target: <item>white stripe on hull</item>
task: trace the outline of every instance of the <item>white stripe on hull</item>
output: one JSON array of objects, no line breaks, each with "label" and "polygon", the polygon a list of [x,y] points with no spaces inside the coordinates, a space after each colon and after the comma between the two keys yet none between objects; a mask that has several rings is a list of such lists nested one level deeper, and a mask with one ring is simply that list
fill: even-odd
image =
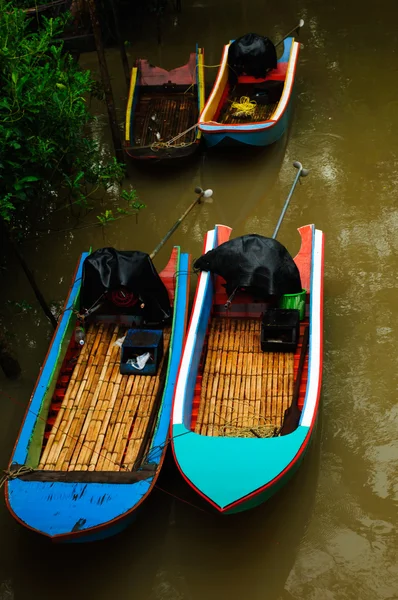
[{"label": "white stripe on hull", "polygon": [[[186,385],[191,363],[191,359],[193,354],[196,341],[196,334],[205,293],[208,281],[212,273],[202,271],[199,277],[198,288],[188,332],[185,346],[179,372],[175,394],[172,424],[182,424],[183,420]],[[216,230],[212,230],[207,233],[206,245],[204,253],[214,248],[216,240]]]},{"label": "white stripe on hull", "polygon": [[310,427],[313,419],[319,391],[321,372],[321,354],[322,350],[321,345],[322,309],[321,303],[322,289],[323,237],[323,232],[319,230],[315,230],[312,257],[311,287],[310,304],[310,332],[309,365],[308,380],[306,393],[300,425]]}]

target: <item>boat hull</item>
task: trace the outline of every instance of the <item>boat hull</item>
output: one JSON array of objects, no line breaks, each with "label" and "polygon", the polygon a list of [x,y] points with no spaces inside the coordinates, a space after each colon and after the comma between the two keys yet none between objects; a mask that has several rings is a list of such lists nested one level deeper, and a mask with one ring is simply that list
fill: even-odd
[{"label": "boat hull", "polygon": [[309,450],[312,441],[315,435],[316,422],[314,428],[309,434],[309,438],[307,443],[303,449],[301,456],[297,460],[281,477],[264,490],[252,496],[231,509],[222,511],[226,515],[234,514],[252,509],[268,501],[273,496],[279,492],[292,478],[296,474]]},{"label": "boat hull", "polygon": [[[11,476],[5,484],[5,496],[7,505],[12,515],[24,526],[57,542],[92,542],[112,536],[124,529],[134,521],[138,510],[154,486],[161,469],[166,452],[173,393],[184,339],[189,292],[189,255],[180,253],[179,248],[175,248],[169,263],[162,273],[169,281],[174,280],[174,314],[170,346],[170,351],[161,403],[153,428],[144,465],[135,471],[64,471],[38,470],[29,453],[35,441],[35,431],[40,421],[46,422],[45,396],[59,363],[63,361],[62,347],[70,330],[76,304],[79,296],[83,265],[87,252],[80,259],[63,313],[52,341],[27,410],[13,453],[9,468]],[[21,469],[27,471],[27,467],[32,467],[32,472],[21,473]]]},{"label": "boat hull", "polygon": [[[224,433],[213,433],[217,425],[209,427],[208,423],[217,423],[215,418],[208,416],[197,429],[197,420],[200,413],[210,415],[211,408],[200,409],[207,393],[202,387],[206,375],[200,370],[200,365],[207,364],[202,353],[206,337],[211,335],[209,324],[215,312],[223,308],[226,296],[221,280],[201,271],[175,391],[172,421],[172,445],[175,461],[182,475],[190,486],[219,513],[232,514],[250,509],[266,501],[283,487],[298,470],[307,451],[315,429],[319,408],[322,374],[323,273],[324,235],[311,224],[299,229],[302,240],[300,251],[294,260],[300,271],[303,288],[311,292],[307,295],[307,307],[303,327],[309,331],[308,347],[301,341],[295,355],[295,374],[300,373],[298,398],[299,410],[292,429],[281,435],[266,437],[239,437]],[[231,319],[251,319],[255,314],[262,315],[263,307],[251,302],[244,304],[239,301],[229,308],[229,315],[236,313]],[[205,241],[205,252],[229,239],[230,229],[218,225],[215,230],[207,234]],[[222,363],[211,361],[211,370],[217,364],[221,365],[219,379],[230,380],[233,367],[229,361],[229,375],[222,375]],[[214,397],[210,405],[215,407],[216,381],[216,374],[210,385],[214,386],[209,398]],[[306,365],[305,371],[300,371],[301,354]],[[240,370],[234,374],[234,381],[241,380]],[[221,339],[217,337],[218,351],[223,347]],[[246,384],[246,393],[253,389]],[[213,415],[220,415],[221,407]],[[195,408],[195,397],[199,402]],[[308,363],[305,358],[308,349]]]},{"label": "boat hull", "polygon": [[[224,114],[224,107],[234,100],[229,83],[228,58],[229,45],[225,46],[223,55],[215,84],[208,100],[200,117],[199,126],[205,142],[208,147],[248,146],[257,147],[263,147],[271,145],[281,138],[288,128],[291,117],[295,84],[295,77],[299,53],[299,44],[292,38],[287,38],[282,56],[278,61],[278,65],[276,69],[270,72],[264,80],[284,81],[283,91],[279,102],[269,105],[270,112],[265,115],[259,113],[256,120],[252,121],[245,119],[240,122]],[[238,89],[240,84],[255,86],[256,79],[243,76],[238,79],[238,86],[234,92],[239,97]],[[246,91],[242,94],[250,96],[251,91]]]},{"label": "boat hull", "polygon": [[281,139],[287,129],[288,129],[292,110],[292,101],[290,101],[282,117],[274,124],[262,129],[247,131],[230,130],[217,132],[216,128],[213,132],[210,128],[202,127],[203,138],[207,146],[210,148],[217,146],[219,148],[246,147],[262,147],[269,146]]},{"label": "boat hull", "polygon": [[152,65],[146,60],[139,59],[132,71],[127,105],[124,146],[126,154],[136,161],[147,163],[173,163],[191,157],[198,149],[202,136],[197,126],[197,122],[204,105],[205,94],[203,50],[196,45],[196,52],[192,53],[187,64],[169,72]]}]

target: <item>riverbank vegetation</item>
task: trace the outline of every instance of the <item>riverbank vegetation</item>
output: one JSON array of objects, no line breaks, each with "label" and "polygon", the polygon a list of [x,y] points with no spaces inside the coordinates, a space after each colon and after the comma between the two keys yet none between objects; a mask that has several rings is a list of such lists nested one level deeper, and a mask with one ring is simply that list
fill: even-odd
[{"label": "riverbank vegetation", "polygon": [[[89,207],[96,193],[113,189],[124,178],[124,166],[112,158],[105,159],[97,141],[89,135],[89,126],[94,117],[90,113],[87,100],[92,94],[98,94],[98,85],[89,71],[83,71],[73,57],[64,51],[61,35],[70,18],[69,13],[56,18],[41,17],[40,26],[32,29],[31,20],[25,12],[4,1],[0,0],[0,114],[0,218],[14,229],[23,222],[25,230],[33,225],[34,221],[65,205]],[[103,207],[103,213],[94,222],[103,224],[123,215],[138,211],[143,206],[136,198],[135,190],[130,190],[120,200],[122,206]]]}]

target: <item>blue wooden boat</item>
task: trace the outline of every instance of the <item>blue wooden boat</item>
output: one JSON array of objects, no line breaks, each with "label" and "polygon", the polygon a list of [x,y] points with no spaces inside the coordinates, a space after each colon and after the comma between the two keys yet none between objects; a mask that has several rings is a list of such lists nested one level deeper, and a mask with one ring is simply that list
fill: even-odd
[{"label": "blue wooden boat", "polygon": [[[165,268],[158,276],[148,254],[134,252],[117,253],[112,249],[103,249],[92,254],[84,253],[80,258],[64,308],[28,406],[10,462],[5,491],[7,505],[14,517],[23,525],[56,541],[92,541],[113,535],[123,529],[134,519],[136,511],[154,487],[165,455],[171,413],[173,392],[184,339],[189,288],[189,256],[175,246]],[[136,257],[155,286],[152,291],[143,278],[120,285],[115,283],[119,275],[109,262],[116,253],[128,266]],[[81,325],[83,299],[94,293],[92,273],[102,256],[106,258],[98,300],[84,309],[84,331]],[[139,335],[148,343],[148,363],[137,371],[138,363],[134,353],[142,347]],[[160,316],[153,317],[157,324],[148,324],[149,314],[154,315],[161,295],[164,309]],[[134,338],[136,347],[126,342]],[[157,340],[155,344],[147,342],[152,338]]]},{"label": "blue wooden boat", "polygon": [[[266,344],[262,325],[270,310],[267,303],[239,290],[231,304],[226,306],[228,296],[223,278],[202,270],[200,274],[176,386],[172,418],[172,446],[176,463],[187,483],[220,513],[228,514],[246,510],[264,502],[286,483],[299,467],[312,438],[319,408],[322,370],[323,274],[324,241],[322,232],[310,224],[299,229],[302,243],[294,262],[300,273],[302,293],[294,296],[294,308],[274,309],[272,313],[296,318],[297,346],[290,343],[281,351],[285,330],[272,333]],[[228,227],[217,225],[205,238],[204,253],[217,248],[229,239],[231,231]],[[283,302],[291,302],[293,298],[285,296]],[[298,322],[298,306],[301,318]]]},{"label": "blue wooden boat", "polygon": [[204,106],[205,93],[204,74],[204,57],[203,50],[197,46],[195,53],[191,53],[188,63],[171,71],[152,65],[146,59],[138,59],[135,66],[132,70],[126,115],[125,134],[125,150],[130,157],[136,160],[162,161],[187,157],[197,151],[201,138],[201,133],[197,126],[199,116]]},{"label": "blue wooden boat", "polygon": [[[300,45],[293,37],[289,37],[284,40],[284,48],[283,55],[278,59],[277,68],[270,71],[263,80],[242,74],[237,79],[237,85],[231,85],[229,78],[228,53],[230,44],[225,45],[221,63],[214,86],[199,120],[199,127],[208,146],[231,146],[242,144],[248,146],[267,146],[280,139],[288,126],[292,106],[292,102]],[[268,104],[258,105],[251,117],[236,116],[237,111],[234,107],[234,102],[239,102],[242,97],[252,98],[254,87],[265,82],[283,82],[283,90],[279,101]]]}]

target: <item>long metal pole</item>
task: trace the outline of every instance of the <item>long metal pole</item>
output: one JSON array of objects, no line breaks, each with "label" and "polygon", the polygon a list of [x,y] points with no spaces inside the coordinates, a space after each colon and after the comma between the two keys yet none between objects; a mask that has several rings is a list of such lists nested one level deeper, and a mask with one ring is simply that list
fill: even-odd
[{"label": "long metal pole", "polygon": [[301,18],[298,24],[298,25],[286,34],[285,35],[284,37],[275,44],[275,48],[276,47],[281,44],[284,40],[292,34],[292,33],[297,32],[298,35],[300,29],[302,28],[304,24],[304,20],[302,19]]},{"label": "long metal pole", "polygon": [[152,260],[159,251],[174,232],[179,226],[196,204],[200,204],[203,197],[206,192],[200,188],[196,188],[195,192],[199,194],[195,201],[193,202],[175,223],[172,227],[167,233],[150,255],[150,257]]},{"label": "long metal pole", "polygon": [[300,177],[304,177],[308,175],[309,171],[306,169],[304,169],[301,163],[297,161],[293,161],[293,166],[298,169],[298,171],[294,181],[292,187],[286,200],[281,213],[277,225],[271,238],[276,239],[278,232],[289,204],[291,198],[298,181],[299,181]]}]

